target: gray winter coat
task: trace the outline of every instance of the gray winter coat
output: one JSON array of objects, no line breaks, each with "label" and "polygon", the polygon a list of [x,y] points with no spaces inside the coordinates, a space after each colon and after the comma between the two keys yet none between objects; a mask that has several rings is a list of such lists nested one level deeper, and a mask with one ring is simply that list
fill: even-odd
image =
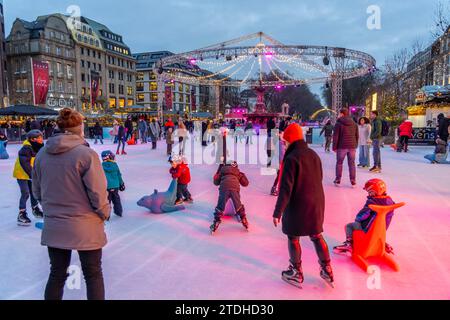
[{"label": "gray winter coat", "polygon": [[82,137],[68,133],[55,135],[49,139],[46,145],[38,154],[35,161],[33,172],[33,194],[42,205],[44,213],[44,227],[41,244],[45,246],[61,249],[88,251],[103,248],[107,242],[106,235],[104,231],[104,221],[110,217],[110,208],[107,192],[107,181],[98,156],[96,152],[90,148]]},{"label": "gray winter coat", "polygon": [[358,125],[359,135],[359,146],[365,146],[369,145],[370,136],[371,132],[371,125],[369,124],[366,124],[362,125]]}]

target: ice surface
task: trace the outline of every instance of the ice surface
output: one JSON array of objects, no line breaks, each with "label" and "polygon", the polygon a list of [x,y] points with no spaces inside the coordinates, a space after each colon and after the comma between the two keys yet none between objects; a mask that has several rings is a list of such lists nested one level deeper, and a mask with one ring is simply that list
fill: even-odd
[{"label": "ice surface", "polygon": [[[127,147],[128,156],[119,156],[118,160],[128,189],[121,195],[124,205],[124,218],[113,217],[106,227],[109,242],[104,251],[103,264],[107,299],[450,299],[450,250],[448,245],[450,241],[450,165],[429,165],[422,155],[432,152],[433,147],[412,147],[409,154],[398,154],[387,148],[383,150],[383,173],[379,176],[387,182],[389,193],[396,202],[404,201],[408,205],[396,212],[387,240],[394,247],[401,270],[398,274],[385,267],[381,267],[381,289],[370,290],[367,285],[368,275],[359,269],[349,258],[331,254],[336,280],[336,289],[331,289],[320,279],[317,258],[308,238],[303,239],[303,263],[305,282],[303,291],[281,282],[280,273],[288,266],[287,241],[280,229],[275,229],[272,223],[272,212],[276,199],[269,195],[274,177],[255,165],[240,167],[250,178],[250,186],[242,191],[243,202],[246,207],[251,228],[249,233],[232,217],[226,218],[215,237],[210,235],[209,230],[218,193],[212,182],[212,177],[217,168],[215,165],[191,165],[193,181],[190,186],[195,202],[186,211],[163,215],[154,215],[135,204],[141,197],[153,193],[154,189],[165,190],[170,181],[164,143],[160,143],[156,151],[150,150],[150,144]],[[18,145],[9,145],[8,150],[12,159],[0,161],[0,299],[42,299],[49,270],[48,256],[45,247],[40,246],[40,230],[33,227],[25,228],[16,225],[19,188],[12,176],[13,164],[17,156]],[[325,154],[320,147],[314,147],[323,159],[325,177],[326,205],[325,235],[330,248],[344,241],[344,225],[352,220],[365,201],[364,182],[374,176],[363,170],[358,171],[359,188],[353,190],[345,179],[341,188],[334,187],[334,154]],[[81,290],[65,290],[65,299],[85,299],[85,286],[83,280]],[[113,148],[109,142],[104,146],[93,146],[97,152]],[[72,264],[79,265],[78,255],[73,253]]]}]

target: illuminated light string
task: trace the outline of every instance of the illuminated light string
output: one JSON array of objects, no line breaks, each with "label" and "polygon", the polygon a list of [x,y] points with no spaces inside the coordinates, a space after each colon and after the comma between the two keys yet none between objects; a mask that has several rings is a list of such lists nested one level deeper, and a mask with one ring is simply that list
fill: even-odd
[{"label": "illuminated light string", "polygon": [[250,62],[250,59],[246,59],[248,60],[239,67],[241,68],[239,68],[229,75],[223,79],[218,80],[221,82],[222,82],[226,80],[226,79],[230,79],[239,72],[246,66],[246,63],[247,65],[249,60]]},{"label": "illuminated light string", "polygon": [[[178,75],[177,77],[188,79],[186,78],[193,78],[198,80],[202,80],[211,78],[224,73],[232,69],[236,66],[237,66],[237,63],[234,63],[234,64],[225,68],[224,69],[206,76],[184,76]],[[171,70],[175,70],[181,72],[186,72],[186,70],[176,68],[172,68]]]},{"label": "illuminated light string", "polygon": [[318,71],[323,73],[323,72],[313,65],[303,61],[300,61],[292,59],[288,62],[287,60],[275,58],[273,59],[281,63],[284,63],[289,65],[293,65],[306,71],[311,72],[316,72]]},{"label": "illuminated light string", "polygon": [[268,66],[271,73],[280,81],[284,83],[284,80],[283,80],[275,73],[269,60],[270,59],[266,59],[266,63]]},{"label": "illuminated light string", "polygon": [[256,60],[254,59],[251,67],[250,70],[244,79],[242,80],[241,85],[242,85],[247,82],[247,81],[251,75],[253,71],[254,67],[256,63]]}]

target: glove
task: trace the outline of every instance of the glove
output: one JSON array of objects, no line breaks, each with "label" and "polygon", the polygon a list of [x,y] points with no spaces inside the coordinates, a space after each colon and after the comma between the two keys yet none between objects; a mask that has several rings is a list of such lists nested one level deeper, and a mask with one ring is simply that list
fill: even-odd
[{"label": "glove", "polygon": [[122,192],[126,190],[125,184],[123,183],[122,183],[119,188],[119,192],[120,191]]}]

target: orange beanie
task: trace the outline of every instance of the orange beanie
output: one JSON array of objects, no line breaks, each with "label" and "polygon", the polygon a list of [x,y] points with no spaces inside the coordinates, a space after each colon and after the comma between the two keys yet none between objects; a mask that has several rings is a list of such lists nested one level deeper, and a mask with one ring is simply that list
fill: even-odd
[{"label": "orange beanie", "polygon": [[291,144],[299,140],[304,140],[303,129],[296,123],[292,123],[294,124],[289,125],[284,132],[283,137],[284,140]]}]

